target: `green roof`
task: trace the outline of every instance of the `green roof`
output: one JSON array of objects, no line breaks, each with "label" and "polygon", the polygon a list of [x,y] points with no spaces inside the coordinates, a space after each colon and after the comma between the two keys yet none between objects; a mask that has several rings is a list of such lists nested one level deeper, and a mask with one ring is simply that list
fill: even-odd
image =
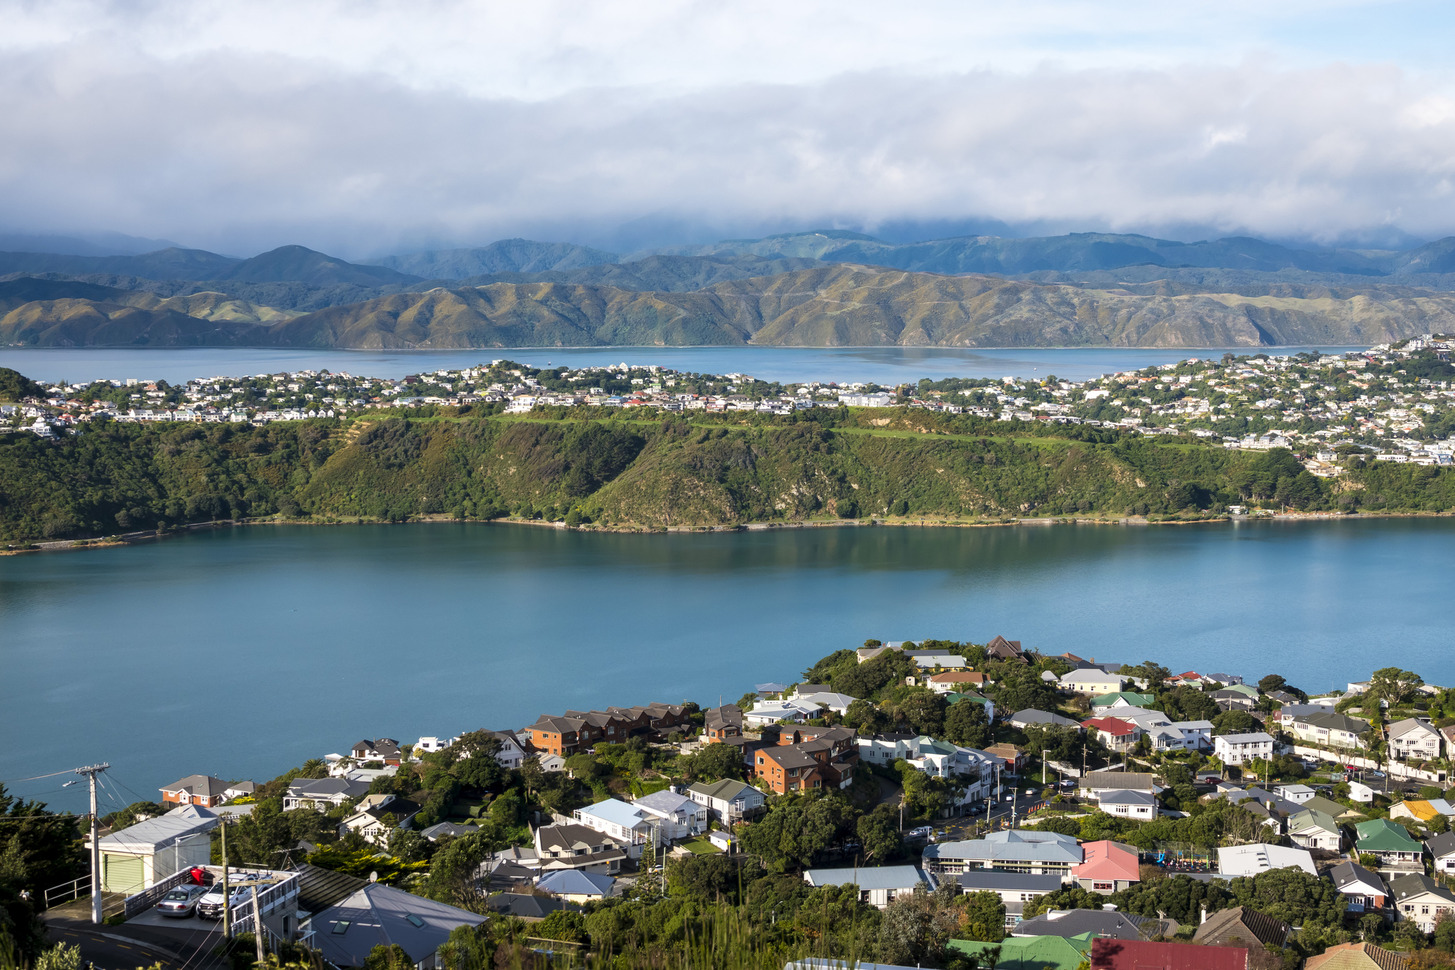
[{"label": "green roof", "polygon": [[1092,945],[1093,934],[1089,932],[1068,938],[1052,936],[1008,937],[999,943],[989,943],[966,940],[949,940],[947,947],[974,959],[987,949],[998,947],[1001,953],[994,967],[998,970],[1073,970],[1087,959]]},{"label": "green roof", "polygon": [[1385,819],[1379,818],[1356,823],[1357,842],[1356,847],[1358,852],[1385,852],[1398,851],[1419,853],[1423,851],[1423,845],[1412,838],[1404,827]]},{"label": "green roof", "polygon": [[1142,707],[1155,703],[1155,695],[1131,692],[1112,692],[1092,698],[1091,705],[1094,707],[1111,706],[1121,701],[1131,706]]},{"label": "green roof", "polygon": [[1231,684],[1219,689],[1238,693],[1250,699],[1256,700],[1259,696],[1258,691],[1254,688],[1244,684]]}]

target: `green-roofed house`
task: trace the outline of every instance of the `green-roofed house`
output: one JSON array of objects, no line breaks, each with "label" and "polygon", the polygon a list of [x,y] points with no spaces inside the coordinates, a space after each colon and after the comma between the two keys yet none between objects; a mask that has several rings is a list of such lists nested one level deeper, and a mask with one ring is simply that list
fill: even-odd
[{"label": "green-roofed house", "polygon": [[[1095,934],[1088,932],[1072,937],[1042,936],[1020,937],[1008,937],[997,944],[966,940],[948,940],[948,948],[967,957],[972,967],[1000,970],[1074,970],[1088,959]],[[997,947],[999,951],[998,959],[991,960],[987,952],[992,955]]]},{"label": "green-roofed house", "polygon": [[1356,839],[1355,849],[1358,854],[1373,854],[1378,860],[1380,870],[1423,871],[1423,845],[1410,836],[1404,827],[1387,819],[1378,818],[1355,823]]},{"label": "green-roofed house", "polygon": [[1147,708],[1155,702],[1155,695],[1133,692],[1119,691],[1100,695],[1095,697],[1091,700],[1091,706],[1096,713],[1105,713],[1107,708],[1124,707]]}]

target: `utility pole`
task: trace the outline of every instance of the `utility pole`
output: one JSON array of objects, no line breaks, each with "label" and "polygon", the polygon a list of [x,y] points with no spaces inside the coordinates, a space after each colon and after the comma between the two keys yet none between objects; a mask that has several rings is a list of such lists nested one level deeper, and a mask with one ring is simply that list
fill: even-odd
[{"label": "utility pole", "polygon": [[75,769],[75,774],[86,774],[89,780],[90,802],[91,875],[92,923],[98,925],[103,923],[99,837],[97,774],[109,768],[109,763],[101,763]]},{"label": "utility pole", "polygon": [[252,908],[255,936],[257,962],[259,967],[265,966],[263,927],[260,911],[259,898],[259,886],[254,882],[252,896]]},{"label": "utility pole", "polygon": [[225,816],[220,822],[223,875],[223,902],[222,935],[225,940],[231,940],[231,923],[230,900],[229,871],[226,842],[226,833],[227,825]]}]

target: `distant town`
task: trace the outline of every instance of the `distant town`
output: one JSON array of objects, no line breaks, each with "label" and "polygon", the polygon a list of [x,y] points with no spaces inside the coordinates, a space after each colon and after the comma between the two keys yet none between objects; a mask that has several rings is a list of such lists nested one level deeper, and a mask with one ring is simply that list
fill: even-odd
[{"label": "distant town", "polygon": [[1427,335],[1352,353],[1201,357],[1077,382],[1053,378],[953,379],[887,388],[870,382],[774,384],[742,374],[715,375],[683,373],[656,366],[527,367],[507,360],[391,380],[314,370],[248,377],[195,379],[179,386],[139,377],[85,384],[43,383],[43,395],[23,403],[0,406],[0,429],[51,437],[75,431],[91,421],[263,423],[345,417],[381,410],[494,405],[511,415],[549,408],[644,408],[667,412],[747,412],[782,415],[809,408],[919,408],[1007,422],[1048,422],[1117,428],[1144,435],[1185,435],[1236,449],[1290,448],[1300,453],[1311,473],[1336,477],[1349,455],[1432,466],[1455,462],[1455,367],[1449,361],[1455,338]]},{"label": "distant town", "polygon": [[[999,635],[986,643],[870,641],[823,657],[794,684],[763,682],[736,702],[705,709],[687,701],[548,713],[522,728],[400,740],[366,737],[263,783],[184,773],[149,802],[114,813],[98,843],[104,901],[118,932],[212,932],[229,905],[214,885],[226,870],[238,895],[231,930],[262,936],[273,953],[313,949],[330,967],[378,967],[394,944],[414,966],[446,966],[465,945],[487,946],[503,960],[525,948],[564,964],[625,945],[638,956],[682,946],[653,921],[688,904],[761,926],[750,964],[767,966],[809,957],[897,966],[1052,968],[1218,967],[1423,968],[1455,963],[1455,788],[1455,691],[1393,666],[1335,692],[1312,696],[1276,673],[1248,684],[1240,675],[1038,652]],[[377,921],[380,933],[350,931],[362,919]],[[46,896],[59,918],[74,904]]]}]

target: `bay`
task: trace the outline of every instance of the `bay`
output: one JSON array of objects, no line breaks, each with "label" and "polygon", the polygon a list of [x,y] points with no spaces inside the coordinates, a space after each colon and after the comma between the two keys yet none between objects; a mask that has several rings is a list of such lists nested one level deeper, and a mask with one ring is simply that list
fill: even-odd
[{"label": "bay", "polygon": [[127,548],[0,558],[0,780],[13,792],[81,811],[84,787],[19,779],[107,760],[103,809],[156,798],[158,787],[192,773],[264,780],[309,758],[344,750],[359,738],[443,736],[478,727],[522,727],[543,713],[652,701],[732,702],[759,681],[794,681],[817,657],[873,638],[986,640],[1000,633],[1043,651],[1251,676],[1277,671],[1309,691],[1335,688],[1390,663],[1415,670],[1432,682],[1455,683],[1446,579],[1455,569],[1455,519],[1392,519],[1253,522],[1182,527],[1030,526],[984,529],[861,527],[674,535],[595,534],[490,524],[241,528],[198,533]]},{"label": "bay", "polygon": [[704,373],[743,373],[767,381],[873,382],[888,385],[951,377],[982,378],[1056,376],[1074,381],[1197,357],[1258,353],[1283,354],[1315,349],[1337,353],[1366,347],[1323,347],[1171,349],[1122,348],[1018,349],[974,349],[884,347],[856,348],[683,347],[513,348],[437,351],[282,350],[255,348],[0,348],[0,364],[38,380],[80,382],[134,378],[182,383],[193,378],[249,375],[324,369],[361,376],[397,378],[426,371],[461,368],[500,358],[534,366],[659,365],[676,370]]}]

